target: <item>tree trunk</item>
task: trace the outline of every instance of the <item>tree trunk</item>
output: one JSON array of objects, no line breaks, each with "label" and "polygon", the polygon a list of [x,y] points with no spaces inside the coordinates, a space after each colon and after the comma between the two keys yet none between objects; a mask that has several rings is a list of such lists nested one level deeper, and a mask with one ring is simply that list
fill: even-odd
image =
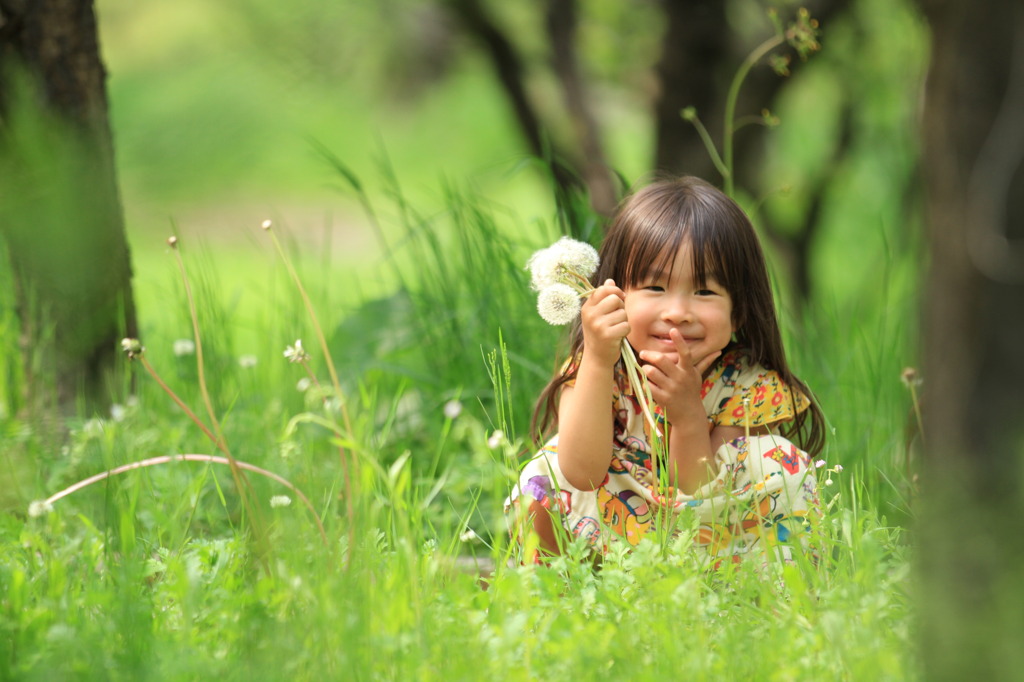
[{"label": "tree trunk", "polygon": [[551,60],[552,68],[561,84],[565,105],[575,137],[575,141],[581,153],[581,173],[589,191],[592,206],[600,215],[611,216],[618,205],[619,194],[604,152],[598,124],[590,105],[586,86],[578,64],[577,53],[578,8],[576,0],[547,0],[546,24],[552,53]]},{"label": "tree trunk", "polygon": [[681,110],[693,106],[716,144],[720,146],[722,130],[721,119],[729,75],[725,70],[731,57],[728,26],[725,15],[726,3],[721,0],[662,0],[666,25],[660,58],[655,68],[659,90],[655,105],[655,139],[654,170],[674,174],[692,174],[717,183],[721,179],[704,144],[692,124],[682,119]]},{"label": "tree trunk", "polygon": [[14,281],[14,299],[22,326],[21,343],[25,359],[28,408],[60,406],[67,413],[82,399],[89,410],[107,405],[112,395],[111,370],[117,365],[119,337],[136,334],[128,248],[116,180],[104,80],[92,0],[0,0],[0,167],[3,173],[0,234],[5,240]]},{"label": "tree trunk", "polygon": [[1024,11],[1020,2],[924,0],[922,4],[932,28],[932,61],[924,106],[924,168],[931,263],[924,296],[924,508],[920,511],[923,647],[926,679],[1016,679],[1024,663],[1019,637],[1024,630],[1024,589],[1020,584],[1020,563],[1024,558],[1024,498],[1019,487],[1024,459],[1024,421],[1020,416],[1020,390],[1024,383],[1021,342],[1024,337],[1024,117]]}]

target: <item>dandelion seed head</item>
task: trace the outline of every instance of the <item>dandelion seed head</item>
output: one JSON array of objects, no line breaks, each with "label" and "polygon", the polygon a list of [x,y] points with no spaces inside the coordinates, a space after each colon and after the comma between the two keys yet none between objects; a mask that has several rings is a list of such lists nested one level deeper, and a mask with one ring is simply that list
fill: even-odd
[{"label": "dandelion seed head", "polygon": [[257,356],[250,354],[239,356],[238,361],[239,366],[243,368],[248,369],[252,368],[256,366],[258,362]]},{"label": "dandelion seed head", "polygon": [[194,354],[196,349],[195,343],[192,339],[182,338],[174,341],[172,345],[172,350],[175,356],[179,357]]},{"label": "dandelion seed head", "polygon": [[908,367],[901,372],[901,382],[908,388],[914,388],[920,385],[922,381],[916,368]]},{"label": "dandelion seed head", "polygon": [[45,500],[37,500],[30,503],[28,510],[28,515],[32,518],[37,518],[45,515],[53,511],[53,506]]},{"label": "dandelion seed head", "polygon": [[289,506],[292,502],[291,498],[286,495],[276,495],[271,497],[270,502],[270,506],[274,508],[281,507],[285,507]]},{"label": "dandelion seed head", "polygon": [[537,307],[540,316],[550,324],[558,326],[570,323],[579,315],[581,304],[578,293],[569,285],[557,283],[548,286],[539,292]]},{"label": "dandelion seed head", "polygon": [[563,237],[552,245],[533,254],[526,264],[531,273],[531,285],[534,290],[541,291],[552,284],[572,282],[573,273],[586,280],[596,272],[599,262],[598,252],[590,244],[565,237]]}]

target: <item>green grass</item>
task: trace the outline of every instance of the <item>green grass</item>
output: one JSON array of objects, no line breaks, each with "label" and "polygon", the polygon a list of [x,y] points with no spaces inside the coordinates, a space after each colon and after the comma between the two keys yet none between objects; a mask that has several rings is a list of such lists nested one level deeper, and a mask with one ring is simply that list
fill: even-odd
[{"label": "green grass", "polygon": [[[789,340],[794,365],[816,392],[835,429],[826,458],[846,468],[821,490],[831,510],[818,532],[822,564],[738,568],[710,574],[683,548],[645,544],[632,553],[613,553],[598,572],[571,556],[544,567],[516,565],[500,509],[520,456],[531,449],[525,438],[529,407],[557,359],[559,333],[537,317],[522,265],[530,252],[554,238],[553,225],[533,223],[452,185],[441,191],[440,209],[421,210],[385,179],[385,197],[365,195],[368,222],[378,229],[380,257],[351,278],[297,246],[289,249],[324,327],[353,425],[349,433],[316,389],[297,390],[303,371],[283,358],[284,346],[303,338],[316,376],[327,383],[326,365],[299,297],[264,233],[256,234],[246,271],[218,244],[180,243],[202,329],[211,395],[233,456],[282,476],[304,492],[327,530],[324,544],[310,513],[286,487],[262,476],[249,474],[270,547],[262,555],[227,466],[179,461],[121,474],[57,501],[51,514],[29,518],[28,504],[100,471],[160,455],[216,452],[209,441],[136,364],[137,396],[113,417],[70,420],[65,442],[8,414],[0,416],[6,486],[0,518],[0,679],[544,679],[624,677],[674,679],[915,679],[916,667],[905,500],[909,485],[899,452],[909,398],[898,380],[901,358],[887,349],[909,343],[908,298],[899,280],[852,318],[838,304],[807,320]],[[171,255],[161,253],[145,266],[139,288],[146,356],[163,378],[202,416],[194,356],[175,356],[172,341],[191,335],[186,298]],[[485,590],[466,564],[472,558],[496,569]],[[13,330],[3,326],[4,364],[13,365]],[[452,399],[464,408],[454,419],[443,412]],[[241,354],[256,355],[256,366],[240,367]],[[292,498],[288,506],[270,506],[280,494]],[[496,428],[507,438],[489,444]]]}]

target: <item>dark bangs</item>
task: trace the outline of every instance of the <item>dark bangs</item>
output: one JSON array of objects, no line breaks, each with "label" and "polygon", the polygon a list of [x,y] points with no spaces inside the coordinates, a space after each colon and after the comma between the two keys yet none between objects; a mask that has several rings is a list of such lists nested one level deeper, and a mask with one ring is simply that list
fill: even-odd
[{"label": "dark bangs", "polygon": [[611,277],[621,288],[637,287],[653,268],[670,266],[680,247],[689,236],[689,223],[685,203],[680,201],[676,191],[667,185],[658,183],[642,189],[623,207],[607,234],[601,250],[601,265],[594,279],[594,285],[601,284]]},{"label": "dark bangs", "polygon": [[743,288],[743,281],[734,281],[733,275],[742,275],[743,267],[737,267],[738,272],[728,272],[727,264],[736,262],[738,245],[733,243],[737,230],[723,214],[714,194],[706,192],[702,184],[681,185],[678,181],[652,184],[638,192],[619,215],[609,231],[602,249],[600,269],[595,278],[595,284],[603,283],[608,278],[613,278],[620,287],[637,287],[652,269],[668,269],[682,245],[690,240],[692,248],[692,265],[699,286],[705,285],[708,278],[713,278],[726,287],[732,297]]}]

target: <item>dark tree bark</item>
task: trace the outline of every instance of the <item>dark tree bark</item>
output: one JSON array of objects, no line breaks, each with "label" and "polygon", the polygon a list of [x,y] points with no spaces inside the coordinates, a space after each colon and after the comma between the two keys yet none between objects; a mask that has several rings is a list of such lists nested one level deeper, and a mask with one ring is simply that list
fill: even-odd
[{"label": "dark tree bark", "polygon": [[525,71],[518,48],[489,14],[480,0],[444,0],[446,6],[467,33],[478,42],[490,61],[530,152],[535,156],[548,161],[560,206],[572,203],[572,197],[582,189],[582,182],[578,173],[564,161],[564,156],[543,124],[535,106],[528,94],[525,82]]},{"label": "dark tree bark", "polygon": [[659,90],[654,106],[655,132],[654,170],[673,174],[692,174],[713,182],[721,179],[707,150],[692,124],[682,119],[681,112],[685,107],[694,107],[716,144],[720,144],[722,129],[721,123],[724,100],[730,74],[726,71],[732,56],[725,12],[727,4],[721,0],[663,0],[665,26],[660,57],[655,69]]},{"label": "dark tree bark", "polygon": [[1024,456],[1024,421],[1020,416],[1020,388],[1024,383],[1021,347],[1024,336],[1024,9],[1020,2],[922,0],[932,31],[932,60],[924,106],[924,173],[931,261],[924,295],[924,508],[919,512],[922,543],[919,568],[923,584],[923,649],[927,680],[1016,679],[1024,661],[1018,638],[1024,630],[1024,591],[1020,586],[1020,564],[1024,557],[1024,498],[1019,485]]},{"label": "dark tree bark", "polygon": [[547,27],[552,53],[552,67],[562,86],[565,104],[576,140],[582,156],[582,175],[589,191],[592,205],[597,212],[603,215],[610,215],[614,212],[619,198],[611,170],[605,157],[599,127],[590,106],[585,80],[580,72],[577,56],[577,42],[578,6],[576,0],[547,0]]},{"label": "dark tree bark", "polygon": [[58,404],[67,411],[83,398],[88,409],[104,406],[111,398],[110,372],[116,365],[119,337],[136,334],[128,249],[116,180],[103,68],[99,52],[96,21],[92,0],[0,0],[0,166],[3,170],[0,234],[5,240],[16,289],[14,297],[21,322],[30,406]]}]

